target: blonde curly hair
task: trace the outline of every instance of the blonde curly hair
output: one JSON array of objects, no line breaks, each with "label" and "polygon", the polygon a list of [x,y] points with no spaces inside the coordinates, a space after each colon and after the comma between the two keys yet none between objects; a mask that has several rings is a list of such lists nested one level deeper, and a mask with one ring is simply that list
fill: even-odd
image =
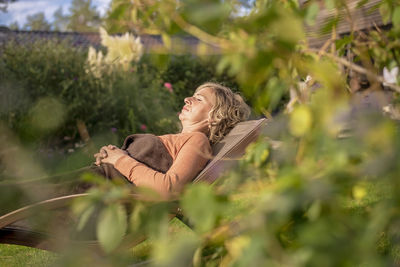
[{"label": "blonde curly hair", "polygon": [[210,117],[208,137],[211,144],[214,144],[221,140],[236,124],[247,119],[250,114],[250,108],[245,102],[241,95],[235,93],[229,88],[219,84],[215,83],[208,82],[201,85],[195,90],[197,92],[202,89],[207,88],[212,88],[216,98],[216,103],[209,113],[209,117]]}]

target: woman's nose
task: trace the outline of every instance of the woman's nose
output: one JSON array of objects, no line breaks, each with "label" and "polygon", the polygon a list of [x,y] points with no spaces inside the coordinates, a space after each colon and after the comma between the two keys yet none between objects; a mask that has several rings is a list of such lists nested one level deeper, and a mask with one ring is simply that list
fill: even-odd
[{"label": "woman's nose", "polygon": [[191,102],[191,97],[186,97],[184,100],[185,105],[186,104],[190,104]]}]

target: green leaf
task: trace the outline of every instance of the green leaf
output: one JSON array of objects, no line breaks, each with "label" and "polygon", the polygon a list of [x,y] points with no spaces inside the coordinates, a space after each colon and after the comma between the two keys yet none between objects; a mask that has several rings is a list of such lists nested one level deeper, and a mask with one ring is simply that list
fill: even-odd
[{"label": "green leaf", "polygon": [[312,114],[310,110],[307,106],[299,106],[291,113],[289,126],[290,130],[291,133],[295,136],[302,136],[306,134],[311,128],[312,122]]},{"label": "green leaf", "polygon": [[223,1],[215,1],[214,3],[198,1],[190,4],[186,6],[184,15],[190,23],[194,24],[198,27],[212,34],[217,34],[222,26],[224,21],[228,20],[231,12],[231,6]]},{"label": "green leaf", "polygon": [[93,213],[95,209],[95,205],[91,206],[84,211],[80,217],[77,227],[77,230],[80,231],[83,229],[90,217]]},{"label": "green leaf", "polygon": [[310,220],[313,221],[317,220],[321,213],[322,206],[320,201],[318,200],[314,201],[308,210],[307,215]]},{"label": "green leaf", "polygon": [[144,205],[142,203],[138,202],[135,206],[134,210],[133,211],[130,216],[130,231],[135,232],[136,232],[139,230],[142,223],[143,212],[146,210]]},{"label": "green leaf", "polygon": [[214,194],[212,189],[209,185],[201,184],[196,184],[189,187],[189,188],[185,193],[182,199],[182,206],[185,212],[188,216],[190,221],[194,224],[197,230],[201,232],[205,232],[209,230],[214,226],[219,208],[216,196]]},{"label": "green leaf", "polygon": [[353,41],[353,37],[351,36],[346,36],[340,39],[335,41],[336,50],[337,49],[341,49],[348,44],[349,44]]},{"label": "green leaf", "polygon": [[151,264],[154,266],[192,266],[193,258],[195,253],[198,248],[200,243],[198,238],[194,235],[189,235],[181,233],[177,233],[173,239],[163,239],[155,241],[154,248],[152,254],[154,262]]},{"label": "green leaf", "polygon": [[166,34],[162,34],[162,40],[164,45],[167,49],[171,49],[171,40],[170,36]]},{"label": "green leaf", "polygon": [[307,24],[309,25],[313,25],[315,22],[315,20],[319,11],[319,7],[318,3],[313,3],[308,7],[305,18]]},{"label": "green leaf", "polygon": [[335,3],[334,0],[325,0],[324,3],[325,1],[325,5],[328,10],[331,9],[333,9],[335,7]]},{"label": "green leaf", "polygon": [[336,28],[339,22],[339,18],[338,17],[334,17],[324,22],[324,23],[320,29],[319,32],[321,34],[330,34],[333,28]]},{"label": "green leaf", "polygon": [[230,9],[228,4],[218,2],[216,3],[205,3],[199,2],[194,9],[192,5],[190,9],[188,9],[188,14],[195,22],[199,23],[203,23],[206,21],[214,20],[215,19],[219,19],[222,17],[226,17],[229,13]]},{"label": "green leaf", "polygon": [[254,163],[255,167],[260,167],[262,163],[263,163],[268,159],[269,155],[269,144],[266,142],[256,142],[258,143],[254,143],[250,144],[246,150],[246,155],[245,159],[250,162]]},{"label": "green leaf", "polygon": [[387,24],[390,20],[391,9],[388,3],[384,2],[383,1],[379,8],[380,13],[382,17],[382,20],[384,24]]},{"label": "green leaf", "polygon": [[339,55],[343,57],[346,52],[346,47],[347,45],[352,43],[353,41],[353,36],[351,35],[349,36],[345,36],[342,38],[335,41],[335,45]]},{"label": "green leaf", "polygon": [[115,5],[113,5],[112,10],[108,16],[111,19],[119,19],[123,18],[123,17],[126,12],[128,8],[128,6],[126,4],[122,3],[118,3]]},{"label": "green leaf", "polygon": [[392,17],[392,22],[395,28],[399,28],[400,26],[400,6],[397,6],[394,11]]},{"label": "green leaf", "polygon": [[97,227],[97,236],[100,243],[105,252],[109,253],[115,249],[121,242],[126,232],[127,228],[127,217],[126,212],[124,208],[121,204],[111,204],[105,208],[102,212],[99,217],[99,221]]}]

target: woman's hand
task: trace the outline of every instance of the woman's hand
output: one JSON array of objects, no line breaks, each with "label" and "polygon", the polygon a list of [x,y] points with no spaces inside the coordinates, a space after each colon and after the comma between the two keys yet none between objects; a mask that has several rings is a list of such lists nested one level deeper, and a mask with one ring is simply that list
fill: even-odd
[{"label": "woman's hand", "polygon": [[105,158],[106,156],[107,158],[107,153],[105,149],[101,148],[99,152],[95,154],[94,155],[95,159],[95,163],[98,167],[101,163],[101,159]]},{"label": "woman's hand", "polygon": [[95,165],[99,165],[102,163],[108,163],[114,165],[117,160],[121,157],[128,154],[127,153],[127,152],[121,149],[120,149],[113,145],[107,145],[109,146],[104,146],[100,149],[99,153],[93,154],[96,159]]}]

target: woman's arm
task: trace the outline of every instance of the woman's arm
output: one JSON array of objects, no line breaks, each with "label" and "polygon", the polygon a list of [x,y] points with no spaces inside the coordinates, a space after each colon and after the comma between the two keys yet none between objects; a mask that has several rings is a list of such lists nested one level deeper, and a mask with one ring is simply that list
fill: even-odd
[{"label": "woman's arm", "polygon": [[171,167],[166,173],[158,172],[132,158],[125,154],[121,154],[125,152],[117,148],[112,149],[108,149],[108,147],[103,147],[106,151],[108,156],[100,161],[104,163],[110,163],[128,179],[137,186],[146,187],[153,189],[162,195],[166,197],[179,192],[183,189],[184,185],[192,181],[195,177],[204,167],[210,158],[211,156],[211,149],[207,137],[201,133],[196,133],[191,135],[179,148],[177,155]]}]

